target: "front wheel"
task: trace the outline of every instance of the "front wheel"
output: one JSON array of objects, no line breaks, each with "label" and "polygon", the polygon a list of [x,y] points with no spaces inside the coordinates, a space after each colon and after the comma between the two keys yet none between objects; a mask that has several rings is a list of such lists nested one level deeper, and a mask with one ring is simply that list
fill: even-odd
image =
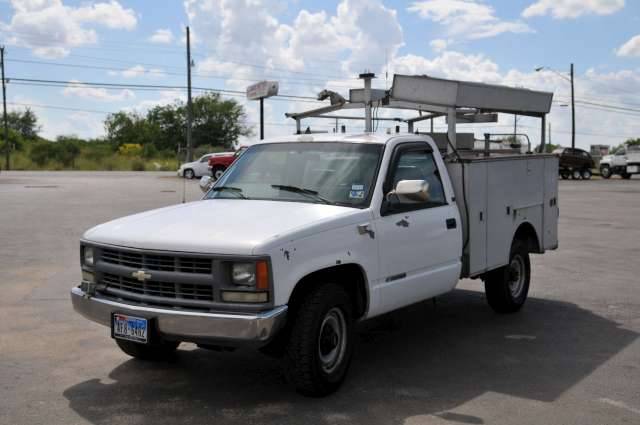
[{"label": "front wheel", "polygon": [[195,176],[195,172],[191,169],[188,169],[184,170],[183,176],[188,179],[193,179]]},{"label": "front wheel", "polygon": [[573,170],[572,173],[572,179],[577,180],[579,180],[581,178],[581,174],[580,170]]},{"label": "front wheel", "polygon": [[582,179],[586,180],[590,180],[592,176],[592,173],[590,169],[584,169],[581,174],[582,178]]},{"label": "front wheel", "polygon": [[610,178],[612,174],[611,170],[609,166],[602,166],[600,169],[601,178],[608,179]]},{"label": "front wheel", "polygon": [[115,339],[117,345],[122,351],[130,356],[141,360],[154,361],[169,360],[174,354],[180,342],[165,341],[161,341],[149,344],[143,344],[125,340]]},{"label": "front wheel", "polygon": [[569,172],[567,171],[562,171],[560,174],[560,175],[562,179],[567,180],[570,176]]},{"label": "front wheel", "polygon": [[628,173],[625,172],[621,174],[621,177],[624,179],[631,179],[632,175]]},{"label": "front wheel", "polygon": [[509,260],[509,264],[493,271],[489,272],[485,279],[485,289],[487,300],[492,309],[499,313],[512,313],[521,309],[525,302],[528,294],[531,272],[529,253],[523,241],[515,240],[512,245]]},{"label": "front wheel", "polygon": [[353,348],[353,312],[351,300],[342,287],[334,284],[326,284],[309,293],[292,318],[293,324],[286,352],[288,378],[300,394],[316,397],[325,396],[337,390],[345,378],[350,362]]}]

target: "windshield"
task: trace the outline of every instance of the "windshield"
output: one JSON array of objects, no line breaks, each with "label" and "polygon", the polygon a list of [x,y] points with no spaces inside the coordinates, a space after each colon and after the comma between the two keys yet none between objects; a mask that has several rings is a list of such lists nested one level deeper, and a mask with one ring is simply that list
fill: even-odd
[{"label": "windshield", "polygon": [[333,142],[298,142],[254,145],[239,157],[232,167],[206,196],[207,199],[221,198],[232,199],[250,199],[331,204],[358,207],[367,206],[375,179],[383,146],[376,144],[344,143]]}]

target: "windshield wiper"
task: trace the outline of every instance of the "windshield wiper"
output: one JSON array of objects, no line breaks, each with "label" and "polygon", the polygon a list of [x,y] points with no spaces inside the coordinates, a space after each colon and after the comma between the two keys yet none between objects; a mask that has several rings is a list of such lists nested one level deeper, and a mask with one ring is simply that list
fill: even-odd
[{"label": "windshield wiper", "polygon": [[333,205],[334,203],[323,197],[319,195],[317,191],[300,187],[287,185],[272,184],[271,187],[277,189],[302,194],[326,204],[330,204]]},{"label": "windshield wiper", "polygon": [[213,187],[211,190],[215,192],[224,191],[229,191],[237,195],[238,195],[239,198],[244,199],[250,199],[242,193],[242,189],[240,188],[228,186],[216,186],[218,187]]}]

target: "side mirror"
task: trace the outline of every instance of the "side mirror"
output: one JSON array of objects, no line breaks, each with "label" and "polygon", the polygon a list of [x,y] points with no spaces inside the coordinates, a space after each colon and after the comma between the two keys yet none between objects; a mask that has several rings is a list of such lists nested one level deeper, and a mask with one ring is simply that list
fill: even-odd
[{"label": "side mirror", "polygon": [[212,181],[212,177],[210,176],[204,176],[200,178],[199,185],[201,189],[203,192],[207,192],[210,188]]},{"label": "side mirror", "polygon": [[421,202],[425,202],[429,200],[429,195],[428,191],[429,185],[425,180],[400,180],[396,185],[395,189],[388,193],[386,196],[387,201],[391,201],[394,196],[400,204],[408,204]]}]

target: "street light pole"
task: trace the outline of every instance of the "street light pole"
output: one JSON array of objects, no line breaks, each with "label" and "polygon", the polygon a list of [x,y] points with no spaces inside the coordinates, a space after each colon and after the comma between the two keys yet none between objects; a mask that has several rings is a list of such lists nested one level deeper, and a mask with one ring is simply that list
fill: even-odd
[{"label": "street light pole", "polygon": [[572,148],[575,148],[575,109],[574,86],[574,66],[572,62],[570,68],[571,90],[571,96],[572,118]]},{"label": "street light pole", "polygon": [[570,77],[569,77],[553,69],[543,66],[534,69],[538,72],[546,69],[558,75],[564,79],[570,82],[571,88],[571,98],[572,118],[571,144],[572,148],[575,148],[575,137],[576,133],[575,128],[575,104],[574,81],[574,65],[572,62],[570,65]]},{"label": "street light pole", "polygon": [[10,169],[10,146],[8,134],[8,124],[6,104],[6,83],[4,69],[4,53],[5,49],[3,45],[0,49],[0,63],[2,82],[3,109],[3,118],[4,134],[6,162],[5,167],[6,171]]}]

